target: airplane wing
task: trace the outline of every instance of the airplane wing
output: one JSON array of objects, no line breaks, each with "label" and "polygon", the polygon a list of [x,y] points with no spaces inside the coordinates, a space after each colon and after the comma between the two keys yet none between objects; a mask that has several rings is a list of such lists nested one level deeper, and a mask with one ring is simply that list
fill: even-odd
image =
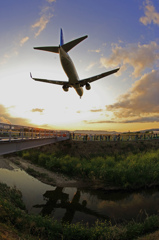
[{"label": "airplane wing", "polygon": [[69,86],[69,82],[68,81],[64,81],[52,80],[45,79],[33,78],[31,73],[30,72],[30,76],[33,80],[43,82],[54,84],[61,85],[65,85]]},{"label": "airplane wing", "polygon": [[92,77],[81,80],[79,80],[80,86],[83,86],[87,84],[88,83],[90,83],[97,80],[110,75],[115,73],[121,68],[119,68],[106,72],[103,73]]}]

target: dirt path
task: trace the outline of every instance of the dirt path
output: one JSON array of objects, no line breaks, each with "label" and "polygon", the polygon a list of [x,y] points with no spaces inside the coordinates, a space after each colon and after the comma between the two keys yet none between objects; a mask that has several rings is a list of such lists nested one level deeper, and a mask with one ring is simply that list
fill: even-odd
[{"label": "dirt path", "polygon": [[13,170],[13,168],[10,164],[10,161],[2,156],[0,156],[0,168],[8,169],[9,170]]},{"label": "dirt path", "polygon": [[34,170],[36,174],[37,173],[35,177],[41,181],[47,184],[59,187],[82,187],[80,188],[88,187],[94,184],[90,183],[92,182],[87,182],[77,179],[70,178],[59,173],[50,171],[45,169],[42,167],[35,165],[27,160],[25,160],[19,157],[11,157],[5,158],[2,156],[0,156],[0,168],[4,168],[6,169],[13,170],[14,168],[15,167],[11,164],[13,163],[17,166],[25,171],[28,169],[28,168]]}]

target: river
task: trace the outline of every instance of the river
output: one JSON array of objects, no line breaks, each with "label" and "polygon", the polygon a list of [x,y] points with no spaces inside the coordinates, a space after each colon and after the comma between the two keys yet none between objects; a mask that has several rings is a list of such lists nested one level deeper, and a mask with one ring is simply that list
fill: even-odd
[{"label": "river", "polygon": [[14,164],[10,163],[12,169],[0,168],[0,182],[6,183],[8,186],[15,187],[22,192],[22,197],[27,210],[29,214],[42,214],[43,216],[48,215],[57,220],[66,221],[70,223],[82,222],[91,225],[98,219],[101,220],[111,220],[112,224],[113,224],[133,219],[137,221],[143,219],[148,215],[157,214],[159,211],[159,189],[157,188],[133,192],[115,191],[117,192],[109,192],[102,190],[94,190],[87,188],[65,187],[58,187],[45,184],[31,176]]}]

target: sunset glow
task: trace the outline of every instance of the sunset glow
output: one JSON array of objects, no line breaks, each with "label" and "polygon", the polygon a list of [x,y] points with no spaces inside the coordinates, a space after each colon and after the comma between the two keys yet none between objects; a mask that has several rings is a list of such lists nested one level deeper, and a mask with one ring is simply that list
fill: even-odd
[{"label": "sunset glow", "polygon": [[[55,129],[78,130],[134,131],[159,127],[159,12],[159,6],[155,0],[109,1],[102,0],[98,1],[48,0],[30,1],[14,1],[10,0],[1,2],[0,17],[0,24],[1,34],[0,43],[1,47],[0,56],[0,81],[1,85],[0,104],[0,121],[14,124],[44,127]],[[69,54],[74,63],[80,78],[81,79],[92,76],[120,67],[117,73],[92,83],[90,92],[85,89],[81,100],[73,88],[66,92],[59,86],[34,81],[30,77],[30,71],[34,77],[56,80],[67,81],[67,77],[61,66],[58,54],[34,50],[33,47],[42,46],[54,46],[59,45],[60,37],[60,28],[63,29],[65,43],[88,34],[88,38],[71,50]]]}]

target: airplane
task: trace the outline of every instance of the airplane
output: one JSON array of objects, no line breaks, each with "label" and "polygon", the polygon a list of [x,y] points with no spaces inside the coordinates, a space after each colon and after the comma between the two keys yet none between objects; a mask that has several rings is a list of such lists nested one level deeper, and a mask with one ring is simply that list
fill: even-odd
[{"label": "airplane", "polygon": [[80,80],[73,62],[68,54],[69,50],[70,50],[82,41],[88,37],[87,35],[84,36],[66,43],[64,43],[63,32],[61,28],[60,33],[60,45],[58,46],[50,46],[38,47],[34,47],[34,49],[39,50],[47,51],[51,52],[58,53],[60,58],[61,64],[68,78],[68,81],[64,81],[52,80],[45,79],[33,78],[31,73],[30,72],[30,77],[36,81],[44,82],[53,84],[62,85],[63,90],[68,93],[69,88],[74,88],[77,93],[80,97],[81,98],[83,94],[83,87],[85,86],[86,89],[89,90],[91,89],[90,83],[97,80],[105,77],[115,73],[119,70],[119,68],[106,72],[100,74],[95,76]]}]

